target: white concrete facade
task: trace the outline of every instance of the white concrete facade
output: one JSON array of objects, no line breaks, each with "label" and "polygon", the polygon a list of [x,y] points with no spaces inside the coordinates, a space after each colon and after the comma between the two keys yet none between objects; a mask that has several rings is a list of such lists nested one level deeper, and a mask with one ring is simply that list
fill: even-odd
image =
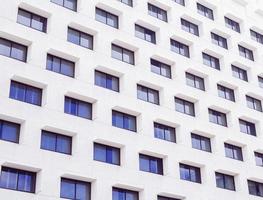
[{"label": "white concrete facade", "polygon": [[[111,200],[113,186],[139,191],[139,200],[157,200],[157,195],[189,200],[256,200],[261,198],[248,194],[247,178],[263,183],[263,168],[255,165],[254,151],[263,152],[263,114],[247,107],[246,98],[247,94],[263,101],[263,88],[259,87],[258,76],[263,74],[263,45],[251,39],[249,29],[254,28],[263,34],[263,2],[259,0],[186,0],[186,5],[182,6],[171,0],[135,0],[132,8],[116,0],[78,0],[77,12],[70,11],[47,0],[0,0],[0,37],[14,41],[28,46],[27,63],[22,62],[0,55],[0,119],[20,123],[21,130],[18,144],[0,140],[0,165],[24,169],[37,172],[36,193],[32,194],[4,189],[0,189],[0,200],[27,200],[31,199],[48,200],[60,199],[60,177],[67,177],[91,182],[91,200]],[[40,149],[41,129],[53,131],[73,137],[72,155],[66,155]],[[42,106],[36,106],[15,100],[9,98],[10,80],[15,80],[38,87],[43,89]],[[93,160],[93,143],[96,141],[121,148],[121,166],[116,166]],[[64,99],[65,95],[93,103],[93,112],[92,121],[73,116],[64,113]],[[71,78],[46,70],[46,58],[47,52],[76,62],[75,78]],[[18,6],[48,18],[46,34],[17,23],[17,14]],[[139,171],[139,152],[163,158],[164,174],[160,175]],[[112,108],[137,116],[137,133],[112,126]],[[67,41],[67,26],[70,26],[94,36],[94,50],[88,50]],[[110,73],[120,77],[120,89],[119,93],[94,85],[94,69]],[[179,162],[201,167],[202,184],[198,184],[180,179]],[[135,52],[135,66],[111,58],[111,43],[119,44]],[[136,83],[158,89],[160,96],[160,105],[156,105],[137,99]],[[155,138],[153,122],[159,122],[176,128],[176,144]],[[102,8],[119,16],[119,29],[115,29],[95,20],[95,7]],[[236,192],[216,188],[215,171],[221,171],[235,176]],[[184,97],[195,103],[195,118],[175,111],[174,96]],[[193,149],[191,143],[191,132],[211,137],[212,153]],[[156,58],[172,66],[172,80],[151,72],[150,58]],[[134,36],[134,26],[135,22],[156,31],[156,44],[152,44]],[[242,147],[244,162],[238,161],[225,157],[224,142],[235,144]],[[228,128],[209,122],[208,107],[227,113]],[[168,11],[168,24],[148,15],[147,5],[148,1]],[[202,91],[186,85],[185,71],[204,77],[206,90]],[[190,59],[170,51],[170,41],[171,37],[190,46]],[[257,138],[240,132],[238,118],[246,119],[256,124]],[[221,71],[216,70],[203,64],[201,52],[207,52],[220,58]],[[236,101],[232,102],[218,96],[217,82],[234,88]],[[181,16],[199,25],[200,36],[195,36],[182,30],[180,20]],[[223,34],[228,40],[228,50],[211,43],[210,31]],[[235,64],[248,71],[248,83],[232,76],[231,64]],[[208,6],[214,11],[214,21],[197,13],[196,1]],[[241,34],[225,27],[224,16],[230,16],[240,23]],[[238,43],[254,51],[254,62],[239,56]]]}]

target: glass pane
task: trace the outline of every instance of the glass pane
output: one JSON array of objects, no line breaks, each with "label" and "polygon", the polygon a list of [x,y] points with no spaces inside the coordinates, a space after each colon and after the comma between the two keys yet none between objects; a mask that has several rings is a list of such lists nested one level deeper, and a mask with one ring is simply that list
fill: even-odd
[{"label": "glass pane", "polygon": [[106,147],[104,145],[94,144],[94,159],[98,161],[106,162]]},{"label": "glass pane", "polygon": [[87,48],[92,49],[93,45],[93,38],[87,34],[81,34],[80,43],[80,45]]},{"label": "glass pane", "polygon": [[140,170],[143,171],[150,172],[150,162],[148,157],[141,155],[140,156],[140,162],[139,160],[140,166]]},{"label": "glass pane", "polygon": [[185,112],[184,107],[184,102],[180,99],[176,98],[175,101],[175,105],[176,111],[183,113]]},{"label": "glass pane", "polygon": [[61,186],[60,197],[63,198],[75,199],[75,183],[73,181],[62,179],[61,182]]},{"label": "glass pane", "polygon": [[19,125],[13,123],[3,122],[2,125],[1,135],[1,139],[9,141],[16,142],[18,143],[19,137]]},{"label": "glass pane", "polygon": [[234,179],[232,176],[225,176],[225,182],[226,188],[231,190],[235,190],[235,186]]},{"label": "glass pane", "polygon": [[106,74],[96,71],[95,74],[95,84],[102,87],[106,88]]},{"label": "glass pane", "polygon": [[27,48],[24,46],[17,44],[13,44],[12,46],[11,53],[11,57],[22,61],[26,61]]},{"label": "glass pane", "polygon": [[17,188],[18,175],[16,171],[12,170],[7,170],[9,169],[3,170],[2,168],[1,177],[0,186],[3,188],[13,189],[16,190]]},{"label": "glass pane", "polygon": [[33,180],[31,175],[27,173],[20,173],[18,179],[18,190],[28,192],[34,192],[34,188],[33,187],[34,183],[32,182],[35,180]]},{"label": "glass pane", "polygon": [[113,114],[112,119],[112,125],[120,128],[124,128],[124,123],[123,114],[116,112],[111,113]]},{"label": "glass pane", "polygon": [[134,56],[133,52],[128,51],[124,49],[123,52],[123,61],[130,64],[134,64]]},{"label": "glass pane", "polygon": [[188,169],[181,165],[180,168],[180,178],[184,180],[190,180],[190,173],[189,169]]},{"label": "glass pane", "polygon": [[137,193],[133,192],[126,192],[126,199],[124,200],[138,200],[137,195],[138,197]]},{"label": "glass pane", "polygon": [[118,17],[110,14],[107,14],[107,24],[113,27],[118,28]]},{"label": "glass pane", "polygon": [[148,101],[147,89],[144,87],[138,85],[137,88],[137,98],[145,101]]},{"label": "glass pane", "polygon": [[106,24],[107,21],[106,12],[102,10],[98,9],[96,9],[96,20]]},{"label": "glass pane", "polygon": [[74,63],[64,60],[61,60],[61,73],[67,76],[74,77]]},{"label": "glass pane", "polygon": [[112,45],[112,54],[111,54],[113,58],[120,60],[122,60],[122,49],[121,48],[114,45]]},{"label": "glass pane", "polygon": [[26,26],[30,27],[31,23],[31,15],[30,13],[20,9],[19,8],[17,18],[17,22]]},{"label": "glass pane", "polygon": [[52,71],[59,73],[61,72],[61,59],[56,57],[53,57],[52,67]]},{"label": "glass pane", "polygon": [[69,98],[65,98],[64,112],[69,114],[76,115],[77,115],[77,102],[73,99]]},{"label": "glass pane", "polygon": [[120,164],[120,154],[119,149],[117,149],[113,148],[111,152],[112,156],[111,159],[112,157],[112,163],[118,165]]},{"label": "glass pane", "polygon": [[56,135],[51,133],[45,132],[43,130],[41,137],[41,149],[51,150],[52,151],[56,151]]},{"label": "glass pane", "polygon": [[22,101],[25,101],[26,90],[25,87],[26,89],[25,85],[14,82],[11,82],[10,97],[11,98]]},{"label": "glass pane", "polygon": [[124,128],[125,128],[132,131],[136,131],[136,120],[132,117],[128,116],[125,116],[124,119]]},{"label": "glass pane", "polygon": [[66,136],[58,135],[57,136],[56,151],[59,152],[69,154],[71,154],[71,138]]},{"label": "glass pane", "polygon": [[225,184],[224,183],[224,179],[222,175],[217,173],[216,174],[216,183],[217,187],[222,188],[226,187],[224,186]]},{"label": "glass pane", "polygon": [[31,23],[32,28],[34,28],[40,31],[45,31],[45,21],[42,17],[35,15],[33,15],[32,20],[32,25]]},{"label": "glass pane", "polygon": [[83,183],[77,183],[76,186],[76,199],[79,200],[90,200],[89,189],[87,184]]},{"label": "glass pane", "polygon": [[9,57],[11,53],[11,44],[10,42],[0,38],[0,55],[8,56]]},{"label": "glass pane", "polygon": [[85,102],[79,102],[78,105],[78,116],[90,119],[92,118],[92,113],[90,104]]},{"label": "glass pane", "polygon": [[153,90],[148,90],[148,101],[155,104],[159,104],[159,97],[158,92],[157,92]]},{"label": "glass pane", "polygon": [[64,5],[65,7],[75,11],[77,10],[77,0],[64,0]]},{"label": "glass pane", "polygon": [[27,88],[26,95],[26,102],[29,103],[36,105],[41,105],[41,94],[42,94],[41,90],[40,90],[36,88],[30,87],[31,88]]},{"label": "glass pane", "polygon": [[62,5],[63,7],[63,1],[65,0],[52,0],[50,1],[59,5]]},{"label": "glass pane", "polygon": [[141,27],[137,25],[135,25],[135,36],[141,39],[145,39],[145,37],[144,28]]},{"label": "glass pane", "polygon": [[164,129],[160,126],[156,124],[155,123],[154,130],[155,137],[161,139],[165,139],[165,134],[164,136],[165,132]]},{"label": "glass pane", "polygon": [[196,135],[193,135],[192,133],[192,146],[193,148],[201,150],[201,146],[200,137]]},{"label": "glass pane", "polygon": [[67,39],[68,41],[78,45],[80,44],[80,33],[77,31],[70,28],[68,30],[68,34]]}]

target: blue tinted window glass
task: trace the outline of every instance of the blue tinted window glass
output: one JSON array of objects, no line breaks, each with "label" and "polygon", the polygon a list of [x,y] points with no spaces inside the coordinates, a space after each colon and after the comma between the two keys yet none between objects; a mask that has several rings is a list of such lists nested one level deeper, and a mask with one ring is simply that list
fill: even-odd
[{"label": "blue tinted window glass", "polygon": [[59,152],[67,154],[71,154],[71,138],[67,136],[59,135],[57,133],[56,149],[57,152]]},{"label": "blue tinted window glass", "polygon": [[11,82],[10,98],[16,99],[17,100],[24,101],[25,99],[26,92],[26,88],[25,85],[19,84],[15,82]]},{"label": "blue tinted window glass", "polygon": [[66,179],[62,179],[61,184],[61,186],[60,197],[65,198],[71,199],[75,199],[75,183],[72,181]]},{"label": "blue tinted window glass", "polygon": [[94,149],[95,147],[94,152],[94,159],[99,161],[106,162],[106,147],[104,145],[94,144]]},{"label": "blue tinted window glass", "polygon": [[30,192],[32,187],[32,177],[26,173],[20,173],[18,177],[18,190],[23,191]]},{"label": "blue tinted window glass", "polygon": [[6,169],[8,170],[2,170],[1,175],[1,185],[0,183],[1,188],[13,189],[16,190],[17,188],[18,174],[14,171],[10,170]]},{"label": "blue tinted window glass", "polygon": [[0,55],[8,56],[9,57],[11,53],[11,42],[8,41],[4,39],[0,38]]},{"label": "blue tinted window glass", "polygon": [[90,193],[88,188],[87,185],[88,184],[81,183],[77,183],[76,186],[76,199],[79,200],[85,200],[89,199],[88,196],[89,198],[89,193]]},{"label": "blue tinted window glass", "polygon": [[56,150],[56,135],[48,132],[43,131],[41,137],[41,148],[44,149],[54,151]]},{"label": "blue tinted window glass", "polygon": [[41,103],[41,93],[39,93],[39,89],[31,87],[27,89],[26,94],[26,102],[29,103],[37,105],[40,105]]},{"label": "blue tinted window glass", "polygon": [[14,142],[18,143],[19,139],[20,125],[18,124],[5,121],[1,121],[0,119],[0,139],[12,142]]}]

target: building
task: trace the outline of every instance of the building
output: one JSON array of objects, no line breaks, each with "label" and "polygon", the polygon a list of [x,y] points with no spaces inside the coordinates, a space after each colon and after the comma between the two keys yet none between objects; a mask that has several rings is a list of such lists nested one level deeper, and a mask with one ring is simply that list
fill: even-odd
[{"label": "building", "polygon": [[103,200],[255,200],[263,198],[263,116],[262,111],[263,89],[263,2],[259,0],[92,0],[2,0],[0,11],[0,161],[1,168],[0,188],[0,200],[54,200],[58,199]]}]

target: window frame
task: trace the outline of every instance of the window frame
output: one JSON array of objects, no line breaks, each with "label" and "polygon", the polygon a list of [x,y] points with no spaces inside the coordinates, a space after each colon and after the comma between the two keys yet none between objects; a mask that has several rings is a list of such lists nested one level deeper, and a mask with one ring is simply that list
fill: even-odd
[{"label": "window frame", "polygon": [[[93,35],[90,34],[76,29],[69,26],[68,25],[67,36],[67,41],[71,43],[85,48],[90,50],[94,50],[94,39]],[[74,41],[70,41],[69,38],[69,31],[73,31],[78,34],[78,44],[73,42]],[[81,45],[81,40],[83,37],[84,36],[90,38],[88,39],[91,44],[91,47],[86,47],[88,46]]]},{"label": "window frame", "polygon": [[255,61],[254,58],[254,54],[253,50],[252,50],[240,45],[239,43],[238,45],[239,55],[249,60],[254,61]]},{"label": "window frame", "polygon": [[205,6],[198,2],[197,3],[197,12],[207,18],[208,18],[212,20],[214,20],[214,15],[213,10]]},{"label": "window frame", "polygon": [[[191,133],[191,136],[192,148],[203,151],[212,153],[211,140],[209,137],[207,137],[193,133]],[[199,142],[199,144],[200,148],[194,146],[194,144],[193,139],[194,139]],[[206,146],[201,145],[203,144],[203,141],[207,143],[209,148],[207,149],[206,150]]]},{"label": "window frame", "polygon": [[[95,70],[95,81],[94,81],[96,86],[97,86],[111,90],[116,92],[120,92],[120,78],[116,76],[110,74],[97,70]],[[105,80],[106,85],[105,86],[103,85],[102,87],[102,83],[100,86],[97,82],[97,79],[98,75],[97,77],[98,74],[102,75]],[[110,80],[110,78],[113,83],[115,79],[117,87],[117,89],[116,91],[113,87],[109,87],[108,81]]]},{"label": "window frame", "polygon": [[185,57],[190,58],[190,50],[189,46],[176,40],[172,39],[170,39],[171,52],[172,51],[176,53]]},{"label": "window frame", "polygon": [[212,43],[216,45],[225,49],[228,49],[228,45],[227,38],[221,36],[213,32],[209,33],[211,34],[211,37]]},{"label": "window frame", "polygon": [[183,18],[181,18],[181,26],[182,30],[183,30],[194,35],[199,37],[200,36],[199,33],[199,26]]},{"label": "window frame", "polygon": [[[144,86],[140,84],[137,84],[137,99],[147,102],[157,105],[160,105],[160,96],[159,91],[148,87]],[[152,102],[149,97],[149,93],[154,95],[152,96],[155,97],[155,94],[157,96],[156,103],[155,100]],[[139,94],[140,93],[146,94],[146,99],[141,98]]]},{"label": "window frame", "polygon": [[[169,126],[156,122],[153,123],[154,127],[154,138],[155,138],[166,141],[176,143],[176,128]],[[156,130],[157,129],[161,129],[163,133],[163,137],[157,137],[160,135],[157,135]],[[169,132],[169,134],[173,134],[174,136],[173,135],[174,140],[170,140],[168,139],[173,137],[167,137],[167,132]]]},{"label": "window frame", "polygon": [[[132,65],[135,65],[135,52],[126,48],[120,46],[112,43],[111,46],[111,57],[122,62]],[[117,53],[121,53],[122,59],[121,59],[114,57],[113,56],[113,52],[112,54],[113,48],[117,48],[120,52]],[[132,56],[132,58],[131,62],[126,62],[124,58],[124,54],[125,50],[128,53],[129,53],[129,55],[129,57],[131,53]],[[127,55],[128,55],[128,54],[125,54]]]},{"label": "window frame", "polygon": [[[155,59],[151,58],[150,60],[151,68],[151,72],[167,78],[172,79],[172,71],[171,67],[172,69],[171,65],[166,64]],[[163,72],[163,68],[164,70],[168,70],[168,73],[165,73],[169,75],[167,76],[161,72]],[[153,65],[154,67],[159,69],[159,73],[156,72],[156,70],[153,70]]]},{"label": "window frame", "polygon": [[[196,116],[195,109],[195,103],[181,98],[179,97],[174,97],[175,103],[175,109],[176,111],[190,116],[194,117]],[[180,105],[183,106],[184,111],[182,113],[180,110],[176,109],[177,106],[176,105],[177,103],[178,105],[178,101],[181,101],[179,102],[184,103]],[[187,113],[186,110],[186,105],[190,106],[192,111],[194,112],[192,113]]]},{"label": "window frame", "polygon": [[[247,71],[232,64],[231,66],[232,72],[232,76],[241,80],[244,81],[248,82],[248,78]],[[239,76],[236,76],[237,75]]]},{"label": "window frame", "polygon": [[260,33],[251,29],[250,28],[250,33],[251,39],[261,44],[263,44],[263,34]]},{"label": "window frame", "polygon": [[[105,10],[98,7],[95,7],[95,20],[99,22],[107,25],[113,28],[118,29],[119,29],[119,16],[110,12]],[[105,24],[103,21],[99,21],[97,18],[97,11],[104,13],[102,14],[105,15],[105,22],[106,20]],[[108,19],[111,19],[112,17],[117,20],[115,21],[116,25],[115,27],[114,25],[112,26],[109,22],[108,24]],[[102,17],[101,14],[100,16]]]},{"label": "window frame", "polygon": [[[253,136],[257,136],[256,125],[254,123],[241,119],[239,119],[239,122],[240,132]],[[245,127],[246,128],[246,132],[244,132],[241,126]]]},{"label": "window frame", "polygon": [[[246,95],[246,97],[247,107],[254,110],[261,112],[263,112],[262,103],[262,101],[258,99],[248,95]],[[251,103],[253,104],[253,107],[250,107]]]},{"label": "window frame", "polygon": [[[114,187],[112,187],[112,200],[116,200],[114,199],[113,198],[113,194],[114,192],[118,192],[118,194],[120,193],[124,194],[123,197],[124,195],[124,200],[129,200],[127,199],[126,199],[127,193],[135,195],[135,197],[136,199],[134,200],[139,200],[139,192],[135,191],[122,188]],[[119,200],[118,198],[117,200]]]},{"label": "window frame", "polygon": [[239,22],[237,22],[233,20],[228,17],[225,16],[224,18],[225,20],[225,25],[226,27],[231,29],[232,30],[236,32],[241,33],[240,26]]},{"label": "window frame", "polygon": [[[207,66],[217,70],[219,71],[221,70],[220,59],[216,57],[203,52],[202,51],[203,64]],[[209,61],[209,64],[206,62]]]},{"label": "window frame", "polygon": [[[202,183],[202,179],[201,170],[199,167],[193,166],[187,164],[181,163],[179,163],[180,175],[180,179],[183,180],[195,183],[199,183],[200,184]],[[185,175],[183,175],[183,171],[181,170],[186,170],[189,177],[188,178],[190,179],[185,178]],[[190,172],[195,172],[195,173],[194,177],[190,176],[193,174]]]},{"label": "window frame", "polygon": [[[135,37],[139,38],[153,44],[156,44],[156,35],[155,31],[153,31],[138,24],[135,24]],[[149,38],[146,36],[150,36],[150,40],[146,39]],[[143,37],[140,36],[144,35],[143,36]]]},{"label": "window frame", "polygon": [[[151,173],[159,175],[164,175],[164,169],[163,162],[163,158],[154,157],[152,156],[140,153],[139,154],[139,170],[145,172]],[[142,169],[145,167],[141,166],[141,159],[147,160],[148,162],[147,168],[149,168],[149,171]],[[153,168],[152,170],[152,164],[150,163],[154,163],[152,162],[156,163],[156,173]]]},{"label": "window frame", "polygon": [[[209,116],[209,122],[225,127],[228,127],[227,116],[227,114],[216,110],[214,110],[210,108],[208,108]],[[219,122],[223,120],[219,119],[219,117],[224,117],[223,121],[226,123],[224,124],[225,123],[221,123]],[[211,119],[213,118],[214,120],[216,116],[216,122]]]},{"label": "window frame", "polygon": [[[201,77],[191,73],[187,72],[185,72],[186,81],[186,85],[187,85],[194,88],[201,90],[201,91],[205,91],[205,82],[204,78]],[[191,81],[192,81],[193,85],[188,82]],[[202,87],[198,87],[198,85],[200,86]]]},{"label": "window frame", "polygon": [[218,96],[225,99],[230,101],[235,102],[235,91],[232,89],[223,85],[219,84],[217,84]]},{"label": "window frame", "polygon": [[[162,21],[167,22],[168,22],[168,18],[167,11],[153,4],[148,2],[148,13],[149,15],[154,17]],[[163,17],[158,17],[161,15]],[[156,12],[153,11],[155,10]]]},{"label": "window frame", "polygon": [[[129,114],[119,111],[115,110],[112,110],[112,125],[114,127],[119,128],[130,131],[135,132],[137,132],[137,116],[136,116]],[[115,126],[114,124],[113,122],[114,122],[113,118],[114,114],[117,114],[122,115],[122,119],[123,123],[122,122],[122,126],[123,127],[117,126],[117,122]],[[134,129],[131,129],[125,128],[125,118],[129,120],[131,120],[129,119],[133,120],[134,124]]]},{"label": "window frame", "polygon": [[[231,175],[225,174],[219,172],[215,172],[216,182],[216,187],[223,189],[229,190],[232,191],[236,191],[235,181],[235,177]],[[218,176],[220,176],[223,181],[223,187],[220,186],[217,179]],[[227,180],[225,179],[231,179],[232,184],[233,182],[232,188],[228,187],[227,184]]]},{"label": "window frame", "polygon": [[[20,134],[21,129],[21,125],[20,124],[9,121],[4,120],[0,119],[0,140],[3,141],[15,143],[19,144]],[[16,137],[15,141],[8,139],[4,138],[3,135],[3,128],[4,124],[11,125],[16,127]]]},{"label": "window frame", "polygon": [[[242,147],[238,146],[228,143],[225,142],[224,144],[225,152],[225,157],[228,158],[235,160],[241,161],[243,162],[244,160]],[[231,155],[227,154],[231,152]]]},{"label": "window frame", "polygon": [[[248,179],[247,181],[249,193],[251,195],[262,197],[263,197],[263,183],[251,180]],[[253,187],[256,187],[252,189],[255,189],[256,191],[255,190],[256,194],[254,193],[252,193],[251,188],[251,184],[253,184]]]}]

